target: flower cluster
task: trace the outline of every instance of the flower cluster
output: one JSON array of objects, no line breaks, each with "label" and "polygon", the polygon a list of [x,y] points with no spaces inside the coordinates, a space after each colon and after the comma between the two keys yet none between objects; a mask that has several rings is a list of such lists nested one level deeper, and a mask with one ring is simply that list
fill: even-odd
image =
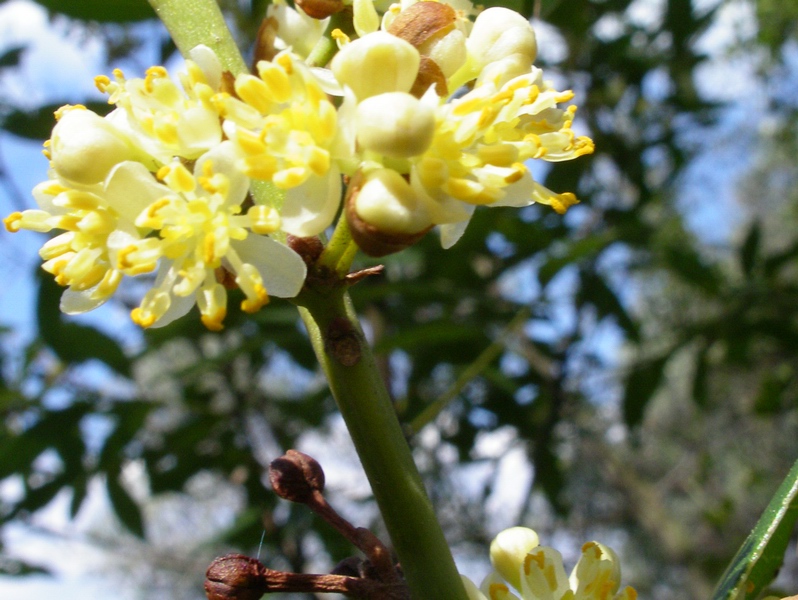
[{"label": "flower cluster", "polygon": [[[119,69],[95,81],[115,110],[103,118],[78,105],[61,108],[45,152],[50,160],[50,179],[33,190],[39,209],[15,213],[4,219],[7,230],[63,231],[42,247],[43,267],[65,287],[61,309],[71,314],[89,311],[109,299],[124,278],[151,273],[153,284],[131,316],[142,327],[165,325],[197,306],[207,327],[220,329],[227,310],[227,289],[235,286],[244,292],[243,311],[256,311],[272,296],[292,297],[300,291],[307,271],[304,261],[284,244],[286,236],[314,237],[330,226],[341,208],[355,241],[367,253],[378,257],[404,248],[437,226],[444,248],[458,241],[477,206],[524,206],[538,201],[562,213],[577,200],[571,193],[556,194],[532,179],[527,160],[565,161],[593,151],[593,142],[572,132],[575,107],[561,107],[573,94],[555,90],[533,64],[537,48],[534,32],[527,19],[505,8],[491,8],[478,14],[465,0],[446,2],[404,0],[380,12],[372,0],[303,0],[294,9],[279,1],[271,6],[261,34],[255,73],[226,74],[211,50],[200,45],[190,53],[185,72],[174,82],[163,67],[151,67],[143,78],[128,79]],[[350,9],[355,37],[333,29],[339,50],[327,65],[311,67],[306,62],[328,25],[328,15]]]},{"label": "flower cluster", "polygon": [[533,530],[521,527],[514,527],[500,533],[491,544],[490,557],[494,568],[478,589],[468,578],[463,578],[470,600],[558,600],[636,600],[637,594],[633,588],[626,587],[619,591],[621,574],[617,557],[611,549],[597,542],[588,542],[582,548],[582,554],[570,577],[566,576],[561,554],[552,548],[539,546],[538,536]]}]

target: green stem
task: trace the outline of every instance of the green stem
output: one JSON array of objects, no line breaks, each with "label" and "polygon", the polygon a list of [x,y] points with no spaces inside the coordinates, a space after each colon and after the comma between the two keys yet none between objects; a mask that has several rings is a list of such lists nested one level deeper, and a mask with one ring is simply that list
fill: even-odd
[{"label": "green stem", "polygon": [[342,278],[348,273],[358,249],[357,245],[352,238],[350,230],[345,216],[342,214],[339,218],[331,238],[317,262],[318,267],[329,269],[337,274],[338,278]]},{"label": "green stem", "polygon": [[330,387],[345,421],[372,488],[396,553],[415,600],[463,600],[467,598],[449,548],[426,493],[401,426],[371,350],[362,332],[355,312],[343,286],[305,289],[297,300],[315,352],[326,374]]},{"label": "green stem", "polygon": [[156,13],[165,25],[184,58],[191,49],[200,44],[210,47],[220,59],[223,69],[230,71],[234,75],[248,71],[247,67],[236,44],[232,37],[216,0],[149,0]]}]

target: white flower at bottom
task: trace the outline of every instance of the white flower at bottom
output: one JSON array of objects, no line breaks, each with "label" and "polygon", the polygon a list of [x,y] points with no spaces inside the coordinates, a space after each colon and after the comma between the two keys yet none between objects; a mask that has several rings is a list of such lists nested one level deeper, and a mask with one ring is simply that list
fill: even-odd
[{"label": "white flower at bottom", "polygon": [[466,590],[471,600],[554,600],[636,600],[637,592],[628,586],[619,591],[621,574],[618,558],[610,548],[596,542],[588,542],[582,548],[582,556],[573,570],[570,577],[566,576],[561,554],[552,548],[538,546],[536,533],[528,528],[516,527],[500,533],[491,545],[490,554],[495,571],[488,575],[479,588],[463,577]]}]

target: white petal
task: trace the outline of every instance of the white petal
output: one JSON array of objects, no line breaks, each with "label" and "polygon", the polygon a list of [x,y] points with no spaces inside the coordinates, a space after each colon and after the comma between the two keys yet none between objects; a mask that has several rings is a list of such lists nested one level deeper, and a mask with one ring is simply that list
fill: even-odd
[{"label": "white petal", "polygon": [[469,222],[469,220],[457,223],[440,225],[439,230],[441,241],[441,246],[445,249],[452,247],[462,236],[466,229]]},{"label": "white petal", "polygon": [[170,294],[170,298],[171,302],[169,307],[165,313],[150,327],[153,328],[159,328],[167,325],[187,314],[194,305],[196,300],[194,295],[190,295],[185,297],[180,297]]},{"label": "white petal", "polygon": [[535,202],[533,197],[535,182],[530,174],[527,172],[520,180],[504,188],[505,196],[490,205],[492,207],[523,207],[531,205]]},{"label": "white petal", "polygon": [[188,58],[198,65],[205,75],[211,88],[218,89],[220,85],[222,74],[222,66],[217,56],[211,48],[205,45],[201,44],[191,49],[188,54]]},{"label": "white petal", "polygon": [[119,164],[111,170],[105,184],[105,197],[109,205],[125,219],[132,222],[153,202],[171,193],[167,187],[159,183],[142,163],[128,161]]},{"label": "white petal", "polygon": [[220,173],[226,176],[230,183],[230,190],[225,205],[240,205],[244,200],[249,189],[250,180],[236,167],[237,159],[233,143],[229,141],[224,141],[207,152],[197,160],[194,169],[195,176],[201,176],[203,172],[203,164],[210,159],[214,173]]},{"label": "white petal", "polygon": [[288,233],[300,237],[309,237],[319,234],[331,224],[340,205],[341,193],[341,177],[336,167],[331,167],[330,172],[324,177],[312,176],[302,185],[286,190],[284,203],[281,211],[282,229]]},{"label": "white petal", "polygon": [[79,292],[68,289],[61,295],[60,306],[61,312],[70,315],[81,314],[92,310],[100,306],[106,302],[108,298],[92,299],[90,296],[92,290],[87,290]]},{"label": "white petal", "polygon": [[242,262],[251,264],[259,270],[268,294],[273,296],[287,298],[296,296],[303,286],[306,274],[306,265],[298,254],[286,246],[266,236],[251,234],[244,240],[231,243]]}]

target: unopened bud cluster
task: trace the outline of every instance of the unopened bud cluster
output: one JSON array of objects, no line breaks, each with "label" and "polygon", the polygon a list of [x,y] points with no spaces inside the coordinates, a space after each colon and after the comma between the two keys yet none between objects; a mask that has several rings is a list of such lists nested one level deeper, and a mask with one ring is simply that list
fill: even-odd
[{"label": "unopened bud cluster", "polygon": [[[303,0],[292,7],[278,0],[269,7],[254,54],[260,58],[251,73],[226,74],[210,48],[197,46],[176,82],[163,67],[151,67],[142,78],[128,78],[119,70],[95,80],[115,110],[103,118],[79,106],[62,107],[46,151],[51,167],[49,180],[33,189],[38,209],[14,213],[4,220],[7,230],[60,231],[41,250],[44,266],[66,290],[60,307],[70,315],[91,310],[109,299],[127,277],[149,276],[153,285],[130,316],[144,328],[166,325],[196,306],[207,328],[222,329],[230,287],[242,291],[241,309],[252,313],[268,303],[270,296],[293,297],[303,288],[308,262],[284,243],[287,238],[310,238],[325,232],[339,212],[346,218],[354,239],[366,253],[377,256],[402,250],[436,227],[446,249],[459,239],[477,207],[548,204],[561,213],[577,201],[573,193],[554,193],[533,179],[528,160],[565,161],[594,151],[591,140],[572,133],[575,106],[562,107],[574,94],[555,90],[534,63],[538,46],[529,20],[506,8],[490,8],[479,13],[466,1],[406,1],[379,9],[372,0]],[[327,65],[311,67],[306,63],[325,31],[337,42],[338,51]],[[353,34],[330,28],[330,16],[350,15]]]}]

